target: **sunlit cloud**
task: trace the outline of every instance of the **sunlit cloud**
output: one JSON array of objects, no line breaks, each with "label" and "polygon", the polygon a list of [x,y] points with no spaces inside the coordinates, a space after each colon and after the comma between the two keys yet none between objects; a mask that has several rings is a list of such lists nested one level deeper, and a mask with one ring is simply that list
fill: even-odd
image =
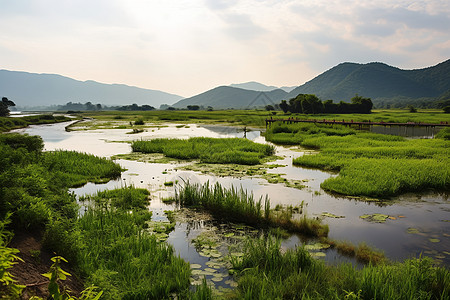
[{"label": "sunlit cloud", "polygon": [[219,85],[247,81],[257,81],[270,85],[298,85],[344,61],[362,62],[381,61],[402,68],[419,68],[433,65],[450,58],[450,34],[447,28],[450,21],[450,6],[448,1],[399,1],[377,0],[373,1],[277,0],[166,0],[101,0],[97,1],[79,0],[68,1],[52,0],[0,0],[0,54],[2,58],[1,68],[34,72],[56,73],[83,80],[91,79],[103,82],[128,84],[190,96]]}]

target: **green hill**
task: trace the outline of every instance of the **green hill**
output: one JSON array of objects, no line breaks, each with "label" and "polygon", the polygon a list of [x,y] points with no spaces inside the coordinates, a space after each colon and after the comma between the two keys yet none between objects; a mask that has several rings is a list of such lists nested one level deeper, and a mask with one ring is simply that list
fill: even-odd
[{"label": "green hill", "polygon": [[286,97],[286,99],[294,98],[299,94],[315,94],[323,100],[331,99],[335,101],[343,101],[348,102],[356,94],[372,98],[376,103],[382,101],[394,101],[398,99],[414,101],[419,99],[431,101],[437,100],[450,91],[450,59],[435,66],[422,69],[410,70],[404,70],[381,63],[370,63],[366,64],[348,63],[343,63],[336,66],[318,76],[293,90]]},{"label": "green hill", "polygon": [[278,103],[287,96],[287,92],[280,89],[278,89],[267,92],[249,90],[227,86],[220,86],[195,96],[181,100],[174,104],[173,107],[178,108],[185,108],[189,105],[197,105],[205,108],[209,106],[213,107],[215,109],[229,109],[227,108],[242,109],[259,107],[263,107],[266,105],[273,105]]}]

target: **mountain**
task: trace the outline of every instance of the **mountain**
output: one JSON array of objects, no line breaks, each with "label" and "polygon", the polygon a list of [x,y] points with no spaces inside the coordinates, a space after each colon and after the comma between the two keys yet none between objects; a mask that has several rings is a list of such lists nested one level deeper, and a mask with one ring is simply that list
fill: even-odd
[{"label": "mountain", "polygon": [[364,64],[350,63],[343,63],[336,66],[318,76],[293,90],[287,95],[287,99],[293,98],[300,94],[315,94],[323,100],[331,99],[337,101],[348,101],[356,94],[376,100],[396,99],[397,98],[408,99],[431,98],[436,99],[450,91],[450,59],[437,65],[423,69],[409,70],[404,70],[381,63],[377,62]]},{"label": "mountain", "polygon": [[210,106],[216,109],[225,109],[229,108],[242,109],[260,107],[271,104],[270,105],[278,104],[288,94],[284,90],[278,89],[267,92],[256,91],[226,86],[220,86],[195,96],[181,100],[174,104],[173,107],[178,108],[185,108],[189,105],[196,105],[206,107]]},{"label": "mountain", "polygon": [[64,104],[68,102],[79,102],[83,103],[87,102],[98,103],[105,105],[123,105],[135,103],[139,105],[147,104],[157,108],[162,104],[172,104],[184,97],[155,90],[146,89],[120,84],[105,84],[93,81],[80,81],[59,75],[47,74],[40,74],[14,71],[0,70],[0,97],[6,97],[14,102],[17,106],[24,107],[32,107],[56,105]]},{"label": "mountain", "polygon": [[281,89],[287,92],[293,91],[292,90],[296,87],[292,87],[284,86],[279,88],[275,86],[269,86],[256,82],[252,81],[250,82],[235,84],[231,84],[230,87],[232,87],[250,90],[258,91],[262,91],[266,92],[267,91],[271,91],[277,89]]}]

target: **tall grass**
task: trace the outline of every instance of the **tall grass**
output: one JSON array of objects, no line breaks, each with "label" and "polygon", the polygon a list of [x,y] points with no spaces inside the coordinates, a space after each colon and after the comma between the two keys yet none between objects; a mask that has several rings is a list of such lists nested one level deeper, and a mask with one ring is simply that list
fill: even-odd
[{"label": "tall grass", "polygon": [[162,153],[166,156],[181,159],[200,159],[200,161],[208,163],[220,163],[225,164],[232,163],[248,165],[260,164],[262,158],[274,154],[275,150],[273,146],[260,144],[244,139],[234,138],[222,138],[222,139],[198,137],[185,140],[179,139],[155,139],[147,141],[134,141],[132,145],[133,151],[147,153]]},{"label": "tall grass", "polygon": [[242,258],[230,258],[238,277],[237,298],[242,299],[447,299],[450,295],[450,272],[442,267],[434,267],[431,259],[427,258],[411,259],[403,263],[385,264],[374,266],[366,266],[361,269],[357,269],[348,264],[335,267],[325,265],[322,261],[314,260],[304,248],[290,249],[286,251],[281,250],[279,241],[271,239],[258,239],[247,241],[244,247]]},{"label": "tall grass", "polygon": [[64,122],[74,120],[64,116],[55,116],[48,114],[43,115],[30,116],[20,117],[0,117],[0,132],[5,132],[14,129],[26,127],[30,125],[49,124],[53,123]]},{"label": "tall grass", "polygon": [[117,208],[105,206],[101,207],[92,207],[80,218],[78,225],[83,243],[80,255],[80,268],[87,277],[87,281],[105,290],[105,299],[161,299],[168,298],[174,293],[178,293],[187,289],[189,285],[190,269],[189,264],[175,256],[173,248],[165,243],[159,243],[154,236],[145,231],[145,222],[151,218],[151,213],[145,210],[135,210],[131,212]]},{"label": "tall grass", "polygon": [[80,186],[89,181],[94,182],[104,182],[120,176],[122,170],[120,166],[112,161],[89,154],[81,153],[73,151],[59,150],[58,151],[44,152],[42,163],[54,176],[54,181],[59,181],[66,186]]},{"label": "tall grass", "polygon": [[266,138],[274,142],[281,140],[283,144],[298,144],[309,148],[321,150],[319,154],[302,156],[293,160],[293,164],[308,167],[339,171],[339,176],[327,179],[320,185],[323,189],[344,195],[358,195],[374,197],[389,197],[406,192],[422,191],[427,189],[450,190],[450,141],[442,139],[423,139],[409,140],[396,136],[360,132],[340,126],[328,127],[325,125],[303,124],[279,124],[267,131]]},{"label": "tall grass", "polygon": [[227,219],[232,221],[245,223],[258,226],[267,227],[280,227],[289,231],[298,233],[309,236],[327,236],[329,230],[328,225],[324,225],[317,219],[308,218],[304,216],[299,219],[293,219],[291,214],[287,212],[283,214],[275,213],[270,209],[270,201],[268,197],[255,200],[252,193],[233,187],[228,189],[224,188],[217,182],[213,187],[208,183],[201,185],[187,182],[181,188],[177,189],[175,199],[180,205],[187,206],[195,206],[202,207],[218,217]]}]

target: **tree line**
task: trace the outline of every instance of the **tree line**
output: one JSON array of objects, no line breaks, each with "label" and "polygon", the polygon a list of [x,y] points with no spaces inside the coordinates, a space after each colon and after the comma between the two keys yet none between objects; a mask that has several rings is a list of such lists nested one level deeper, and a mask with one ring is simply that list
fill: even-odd
[{"label": "tree line", "polygon": [[371,109],[374,107],[371,99],[356,95],[351,100],[351,104],[343,101],[334,104],[333,100],[327,100],[323,102],[314,94],[299,94],[298,96],[287,101],[283,99],[278,106],[282,109],[284,113],[288,112],[295,113],[311,114],[330,113],[337,113],[341,114],[350,113],[363,113],[367,114],[371,113]]}]

